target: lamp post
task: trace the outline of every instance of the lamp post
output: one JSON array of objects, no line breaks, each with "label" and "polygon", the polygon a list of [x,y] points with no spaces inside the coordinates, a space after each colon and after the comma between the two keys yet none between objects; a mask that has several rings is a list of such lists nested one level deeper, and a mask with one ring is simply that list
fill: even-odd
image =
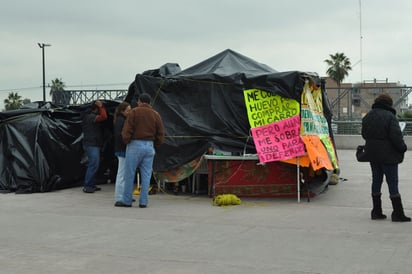
[{"label": "lamp post", "polygon": [[52,46],[50,44],[40,43],[38,43],[38,45],[42,50],[42,62],[43,78],[43,102],[47,101],[46,100],[45,83],[45,59],[44,48],[48,46]]}]

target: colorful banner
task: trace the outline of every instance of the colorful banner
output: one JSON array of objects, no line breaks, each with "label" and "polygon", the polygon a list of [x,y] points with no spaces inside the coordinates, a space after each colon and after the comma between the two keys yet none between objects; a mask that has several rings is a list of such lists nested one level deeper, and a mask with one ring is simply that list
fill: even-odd
[{"label": "colorful banner", "polygon": [[298,158],[294,158],[283,160],[280,161],[286,163],[290,164],[297,165],[304,167],[309,167],[310,165],[310,161],[308,156],[307,153],[305,155],[301,156]]},{"label": "colorful banner", "polygon": [[308,155],[312,167],[314,171],[321,169],[321,168],[325,168],[328,170],[333,170],[334,168],[329,158],[328,151],[327,153],[326,149],[320,139],[319,136],[301,136],[302,139],[306,146],[306,148]]},{"label": "colorful banner", "polygon": [[329,129],[327,121],[325,117],[315,112],[310,109],[306,108],[306,106],[302,106],[301,114],[302,124],[301,131],[301,135],[329,135]]},{"label": "colorful banner", "polygon": [[339,168],[338,163],[338,161],[335,153],[335,149],[332,141],[330,137],[328,136],[320,136],[320,139],[323,144],[325,147],[334,168],[337,169]]},{"label": "colorful banner", "polygon": [[255,89],[251,89],[247,90],[244,90],[244,97],[248,115],[249,121],[251,128],[267,125],[271,123],[279,121],[290,117],[295,116],[300,114],[300,105],[296,100],[285,98],[275,94],[261,90]]},{"label": "colorful banner", "polygon": [[312,167],[315,171],[322,168],[332,170],[338,167],[337,159],[333,145],[329,135],[329,127],[326,119],[323,114],[322,94],[320,88],[317,87],[306,82],[301,97],[301,129],[300,134],[305,144]]},{"label": "colorful banner", "polygon": [[306,83],[303,90],[301,97],[301,118],[302,124],[301,131],[301,135],[329,135],[329,129],[327,121],[323,114],[322,95],[320,88],[311,88],[308,83]]},{"label": "colorful banner", "polygon": [[260,162],[282,161],[297,164],[297,157],[300,157],[299,165],[306,166],[310,165],[314,171],[324,168],[331,170],[338,168],[338,163],[333,144],[329,136],[329,129],[327,121],[323,114],[323,102],[321,89],[306,82],[301,97],[301,104],[295,100],[287,98],[264,91],[256,89],[244,90],[244,97],[253,138]]},{"label": "colorful banner", "polygon": [[305,154],[305,148],[299,134],[300,122],[300,116],[294,116],[268,125],[259,127],[251,128],[253,138],[259,159],[261,163],[288,159],[300,156]]}]

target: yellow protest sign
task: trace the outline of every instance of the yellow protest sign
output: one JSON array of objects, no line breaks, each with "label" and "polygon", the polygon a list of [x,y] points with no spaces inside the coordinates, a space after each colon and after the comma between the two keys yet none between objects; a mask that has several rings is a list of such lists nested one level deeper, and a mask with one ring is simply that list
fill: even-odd
[{"label": "yellow protest sign", "polygon": [[251,128],[267,125],[271,123],[275,122],[300,114],[300,105],[296,100],[283,97],[272,93],[257,89],[250,89],[244,90],[244,94],[245,104],[247,109],[248,117]]}]

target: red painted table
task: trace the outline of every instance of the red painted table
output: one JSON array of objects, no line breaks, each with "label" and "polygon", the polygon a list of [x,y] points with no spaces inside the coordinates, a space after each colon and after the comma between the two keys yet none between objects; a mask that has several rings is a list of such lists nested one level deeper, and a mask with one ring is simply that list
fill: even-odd
[{"label": "red painted table", "polygon": [[[228,156],[204,155],[204,159],[206,159],[208,164],[208,182],[209,196],[213,197],[220,194],[234,194],[240,197],[312,197],[318,194],[307,189],[300,193],[300,186],[297,182],[301,180],[297,175],[299,171],[296,165],[288,164],[281,162],[271,162],[264,164],[260,164],[256,155],[246,156]],[[323,185],[329,181],[329,176],[324,176],[326,179]]]}]

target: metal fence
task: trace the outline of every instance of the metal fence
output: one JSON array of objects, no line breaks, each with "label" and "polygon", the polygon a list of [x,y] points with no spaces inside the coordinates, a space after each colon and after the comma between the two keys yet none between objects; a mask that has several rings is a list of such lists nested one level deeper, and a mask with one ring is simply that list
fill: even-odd
[{"label": "metal fence", "polygon": [[87,103],[91,102],[98,99],[113,100],[123,100],[123,99],[127,94],[128,90],[122,89],[117,89],[115,90],[68,90],[64,92],[71,94],[70,95],[69,99],[68,97],[68,102],[65,103],[67,104],[71,104],[75,105]]},{"label": "metal fence", "polygon": [[[331,127],[334,134],[339,135],[360,135],[361,133],[361,120],[357,120],[353,121],[332,121]],[[412,120],[408,120],[402,119],[404,120],[400,120],[400,124],[404,136],[412,136]]]},{"label": "metal fence", "polygon": [[[69,100],[70,100],[69,104],[81,104],[89,102],[93,100],[100,99],[120,100],[126,96],[128,90],[71,90],[67,91],[70,95]],[[335,135],[361,135],[361,120],[333,120],[332,123],[332,130]],[[404,123],[404,127],[403,132],[405,136],[412,136],[412,119],[408,120],[404,119],[399,122]],[[345,91],[348,92],[349,89]],[[412,90],[412,88],[409,89]]]}]

